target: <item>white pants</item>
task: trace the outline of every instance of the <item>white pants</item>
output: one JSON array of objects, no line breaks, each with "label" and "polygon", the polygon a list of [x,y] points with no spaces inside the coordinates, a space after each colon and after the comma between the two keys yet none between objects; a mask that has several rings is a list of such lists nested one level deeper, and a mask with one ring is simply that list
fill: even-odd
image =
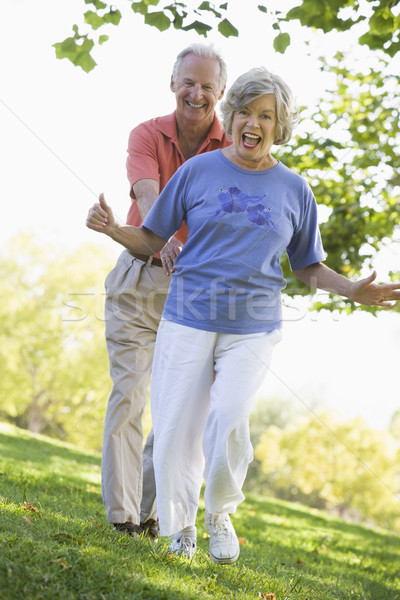
[{"label": "white pants", "polygon": [[125,249],[120,256],[116,265],[106,279],[106,302],[105,307],[106,339],[113,385],[107,408],[104,427],[101,470],[102,478],[102,493],[109,523],[144,522],[150,517],[155,518],[155,485],[152,459],[153,437],[150,433],[143,452],[142,415],[146,404],[148,383],[151,369],[155,340],[170,280],[159,266],[150,266],[132,256]]},{"label": "white pants", "polygon": [[253,454],[249,430],[249,418],[257,391],[265,378],[275,344],[281,340],[281,331],[245,335],[225,334],[204,331],[162,320],[158,331],[154,356],[151,395],[152,420],[155,438],[153,456],[157,494],[157,505],[161,536],[173,535],[187,526],[195,524],[202,481],[206,481],[205,502],[207,512],[234,512],[244,497],[241,489]]}]

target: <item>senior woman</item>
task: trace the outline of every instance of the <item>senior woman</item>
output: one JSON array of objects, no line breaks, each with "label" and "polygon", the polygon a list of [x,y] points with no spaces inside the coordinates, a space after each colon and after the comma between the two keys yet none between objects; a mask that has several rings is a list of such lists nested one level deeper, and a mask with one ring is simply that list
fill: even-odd
[{"label": "senior woman", "polygon": [[321,264],[325,257],[318,228],[316,201],[306,181],[271,155],[272,144],[283,144],[289,140],[298,115],[291,91],[282,79],[263,68],[256,68],[240,76],[231,87],[222,108],[225,129],[232,138],[232,144],[224,149],[197,156],[187,161],[170,180],[140,228],[117,224],[104,198],[89,211],[87,226],[108,235],[134,252],[150,255],[159,251],[185,220],[189,229],[188,240],[176,261],[162,320],[158,332],[153,365],[151,407],[155,438],[154,457],[160,530],[161,536],[171,536],[171,551],[192,557],[196,549],[196,521],[201,485],[205,479],[205,519],[210,538],[210,556],[216,563],[232,563],[239,557],[239,543],[229,517],[243,500],[242,486],[253,454],[249,433],[249,417],[256,394],[266,375],[274,346],[281,338],[281,290],[286,286],[278,259],[286,249],[294,275],[302,281],[361,303],[391,306],[390,302],[400,298],[400,284],[374,284],[375,273],[357,282],[349,280]]}]

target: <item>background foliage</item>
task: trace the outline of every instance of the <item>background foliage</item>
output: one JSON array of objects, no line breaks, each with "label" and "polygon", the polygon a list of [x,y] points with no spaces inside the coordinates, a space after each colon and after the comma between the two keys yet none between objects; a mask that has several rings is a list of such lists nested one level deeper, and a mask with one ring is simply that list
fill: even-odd
[{"label": "background foliage", "polygon": [[[383,50],[390,58],[400,50],[400,19],[397,8],[400,0],[303,0],[296,6],[282,7],[282,2],[251,0],[257,7],[260,12],[260,17],[268,15],[269,19],[266,24],[271,24],[276,34],[272,41],[275,51],[284,53],[291,41],[288,26],[292,21],[311,29],[320,29],[326,33],[335,30],[339,32],[347,31],[362,25],[362,32],[359,36],[359,43],[373,49]],[[145,24],[155,27],[161,32],[173,27],[178,30],[193,31],[204,37],[214,28],[224,37],[236,36],[240,35],[240,24],[231,22],[230,10],[234,2],[213,3],[208,1],[188,0],[184,2],[172,2],[168,0],[143,0],[137,1],[127,0],[126,5],[129,5],[133,12],[143,15]],[[54,44],[57,58],[66,58],[88,73],[97,65],[91,53],[96,43],[102,44],[110,37],[105,34],[96,34],[99,29],[107,25],[119,25],[123,14],[115,5],[101,0],[85,0],[85,4],[91,7],[83,14],[86,33],[81,32],[78,25],[73,25],[73,35],[60,42]]]},{"label": "background foliage", "polygon": [[251,420],[255,453],[255,461],[251,466],[246,484],[248,490],[256,489],[286,500],[295,501],[321,509],[332,511],[344,517],[362,521],[368,521],[400,532],[399,502],[400,486],[400,442],[387,432],[372,430],[360,417],[346,420],[325,409],[317,408],[310,413],[295,411],[293,404],[286,405],[286,420],[279,413],[280,400],[276,399],[266,403],[260,403]]},{"label": "background foliage", "polygon": [[0,306],[0,415],[21,427],[62,438],[68,433],[68,440],[93,448],[99,448],[104,416],[104,409],[110,387],[107,356],[104,339],[103,304],[103,287],[105,274],[110,267],[106,253],[95,246],[85,246],[69,252],[59,247],[43,246],[42,242],[26,234],[21,234],[12,240],[7,251],[0,256],[0,283],[1,295],[5,300]]},{"label": "background foliage", "polygon": [[[354,68],[346,68],[350,59],[339,52],[331,63],[321,58],[321,69],[332,74],[334,84],[320,100],[316,107],[302,109],[300,131],[289,145],[280,147],[275,154],[288,166],[307,178],[320,206],[324,206],[323,220],[320,227],[327,258],[326,264],[346,277],[355,278],[363,271],[371,269],[376,252],[399,238],[400,190],[400,105],[398,100],[400,89],[400,77],[392,73],[385,59],[374,59],[369,67],[361,71]],[[328,303],[314,305],[314,309],[345,310],[349,312],[358,308],[351,301],[333,297]],[[286,264],[285,274],[289,282],[288,293],[292,295],[301,290],[308,294],[307,288],[302,288],[292,277]],[[399,280],[400,272],[390,274],[393,280]],[[360,307],[364,310],[375,313],[378,308]]]}]

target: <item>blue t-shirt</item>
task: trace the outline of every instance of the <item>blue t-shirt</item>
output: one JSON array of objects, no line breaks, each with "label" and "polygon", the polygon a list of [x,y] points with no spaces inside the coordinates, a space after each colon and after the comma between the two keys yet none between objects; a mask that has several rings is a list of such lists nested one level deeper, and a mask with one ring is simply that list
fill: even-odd
[{"label": "blue t-shirt", "polygon": [[317,221],[317,206],[314,196],[304,179],[280,163],[268,170],[252,171],[240,168],[226,158],[219,149],[188,159],[171,178],[142,224],[167,241],[178,229],[184,219],[189,229],[188,240],[176,260],[163,315],[166,319],[188,326],[215,332],[243,334],[274,330],[281,327],[281,291],[286,286],[279,260],[286,249],[292,269],[299,269],[325,259]]}]

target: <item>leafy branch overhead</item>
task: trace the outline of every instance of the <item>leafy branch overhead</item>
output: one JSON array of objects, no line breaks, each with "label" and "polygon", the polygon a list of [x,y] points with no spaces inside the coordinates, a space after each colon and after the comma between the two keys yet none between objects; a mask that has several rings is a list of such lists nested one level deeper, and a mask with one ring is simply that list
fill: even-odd
[{"label": "leafy branch overhead", "polygon": [[[327,33],[334,30],[340,32],[347,31],[361,23],[365,25],[364,30],[359,39],[359,43],[366,45],[373,50],[382,50],[392,57],[400,50],[400,30],[399,0],[301,0],[300,4],[286,12],[271,9],[272,2],[265,1],[261,4],[259,0],[246,0],[254,3],[260,12],[271,17],[276,35],[272,43],[276,52],[284,53],[291,41],[287,28],[289,22],[296,21],[306,28],[319,29]],[[145,24],[155,27],[161,32],[173,28],[183,31],[194,31],[205,38],[211,30],[217,29],[220,34],[225,37],[239,36],[240,32],[230,15],[230,8],[233,4],[233,0],[218,4],[207,1],[200,2],[197,7],[189,6],[189,0],[185,2],[170,2],[163,0],[143,0],[137,1],[127,0],[133,12],[143,16]],[[98,30],[105,25],[119,25],[123,14],[111,4],[98,0],[83,0],[91,7],[83,15],[88,32],[82,33],[75,23],[72,28],[73,35],[60,42],[54,44],[57,59],[67,58],[86,72],[90,71],[97,65],[91,54],[96,45],[101,45],[110,38],[107,34],[98,34]]]}]

